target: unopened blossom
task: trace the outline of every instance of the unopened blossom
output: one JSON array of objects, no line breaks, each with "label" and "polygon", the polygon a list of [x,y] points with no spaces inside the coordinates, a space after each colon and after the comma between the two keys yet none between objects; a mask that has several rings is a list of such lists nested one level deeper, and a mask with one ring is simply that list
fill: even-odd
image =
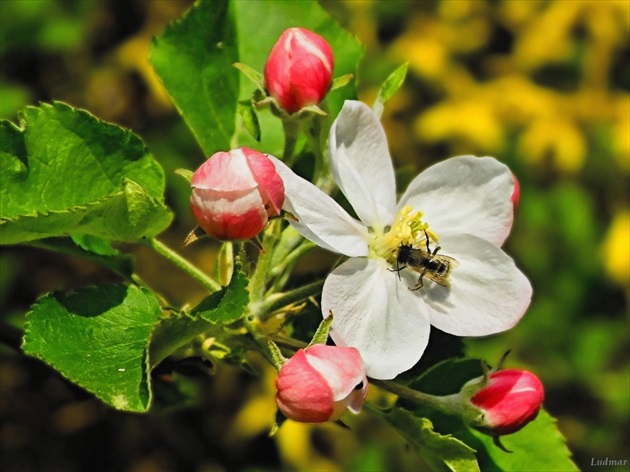
[{"label": "unopened blossom", "polygon": [[264,68],[264,76],[265,86],[270,96],[274,98],[287,113],[292,114],[309,105],[315,105],[321,102],[330,88],[334,64],[332,49],[324,38],[309,30],[302,28],[294,27],[284,31],[272,49]]},{"label": "unopened blossom", "polygon": [[[329,196],[312,184],[293,173],[285,164],[273,159],[287,191],[284,208],[300,221],[292,223],[301,234],[321,247],[349,257],[326,278],[322,293],[321,307],[324,317],[332,310],[335,314],[330,334],[336,343],[356,347],[361,354],[369,377],[388,380],[417,364],[427,345],[431,325],[445,332],[459,336],[484,336],[507,330],[516,324],[529,306],[532,290],[528,280],[501,248],[510,231],[514,212],[515,179],[507,167],[493,158],[468,156],[454,157],[434,165],[415,178],[397,203],[394,171],[384,131],[376,115],[364,103],[347,100],[329,132],[330,164],[335,180],[359,219],[352,217]],[[438,249],[437,253],[455,260],[448,270],[422,259],[431,271],[420,268],[406,267],[397,260],[400,247],[406,245],[432,254]]]},{"label": "unopened blossom", "polygon": [[217,152],[198,168],[191,180],[192,189],[191,204],[193,213],[198,224],[208,235],[221,240],[245,240],[256,236],[265,226],[269,217],[279,215],[284,201],[284,185],[269,157],[249,148],[241,148],[225,152]]},{"label": "unopened blossom", "polygon": [[544,388],[537,376],[527,371],[515,369],[508,369],[491,373],[485,384],[469,401],[479,409],[481,414],[472,421],[472,426],[490,435],[499,436],[514,433],[522,428],[536,417],[542,405],[544,398]]},{"label": "unopened blossom", "polygon": [[296,421],[314,423],[338,420],[347,409],[355,413],[359,413],[367,394],[367,380],[358,349],[352,348],[316,344],[304,349],[300,349],[282,366],[276,379],[277,394],[276,401],[281,412],[287,417]]}]

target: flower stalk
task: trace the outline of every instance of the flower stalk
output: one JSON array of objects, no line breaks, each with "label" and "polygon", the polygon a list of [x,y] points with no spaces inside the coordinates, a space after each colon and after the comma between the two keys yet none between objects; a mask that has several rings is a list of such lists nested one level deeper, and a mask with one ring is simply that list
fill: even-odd
[{"label": "flower stalk", "polygon": [[460,416],[463,411],[460,395],[456,394],[441,396],[437,396],[418,391],[392,381],[388,381],[371,379],[371,383],[380,387],[396,395],[400,398],[413,402],[419,405],[426,406],[443,413],[456,416]]},{"label": "flower stalk", "polygon": [[168,260],[173,264],[185,272],[212,293],[221,290],[222,286],[191,263],[164,244],[155,238],[149,238],[143,240],[146,245]]},{"label": "flower stalk", "polygon": [[268,296],[265,300],[257,305],[255,311],[258,317],[262,321],[266,321],[272,316],[275,311],[281,308],[304,300],[318,293],[321,289],[324,281],[320,280],[286,292],[278,293]]}]

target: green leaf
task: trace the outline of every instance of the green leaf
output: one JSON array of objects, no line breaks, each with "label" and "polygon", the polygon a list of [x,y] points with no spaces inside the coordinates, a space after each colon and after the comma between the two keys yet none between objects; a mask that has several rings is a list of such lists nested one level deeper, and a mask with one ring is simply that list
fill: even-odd
[{"label": "green leaf", "polygon": [[399,67],[387,77],[380,89],[376,100],[372,108],[375,114],[380,117],[382,114],[384,108],[384,104],[389,100],[402,85],[406,76],[408,68],[408,62]]},{"label": "green leaf", "polygon": [[26,354],[39,358],[57,370],[67,378],[91,392],[106,403],[120,410],[143,412],[148,409],[151,399],[147,354],[149,336],[162,313],[157,299],[153,293],[133,286],[103,285],[103,286],[84,288],[68,294],[52,293],[40,299],[27,315],[27,323],[22,347]]},{"label": "green leaf", "polygon": [[[298,26],[305,27],[325,37],[332,47],[335,58],[334,75],[356,74],[357,63],[364,51],[355,38],[342,28],[313,0],[290,2],[279,0],[252,2],[217,0],[199,0],[182,19],[173,23],[157,37],[151,47],[150,60],[180,112],[194,133],[206,155],[244,145],[254,146],[271,154],[280,155],[283,141],[281,122],[269,112],[259,113],[262,140],[260,144],[248,133],[242,133],[238,125],[237,100],[249,100],[258,86],[252,83],[249,77],[239,72],[232,64],[239,63],[252,72],[254,78],[259,77],[271,49],[286,28]],[[328,94],[327,102],[331,118],[336,116],[345,99],[356,97],[356,86],[352,84]]]},{"label": "green leaf", "polygon": [[412,413],[400,408],[393,408],[381,416],[396,430],[400,433],[431,467],[434,471],[471,472],[480,470],[475,457],[475,451],[458,439],[450,435],[443,435],[435,432],[429,419],[416,417]]},{"label": "green leaf", "polygon": [[21,129],[5,120],[0,127],[0,172],[4,178],[0,192],[0,243],[5,244],[16,244],[44,238],[69,235],[80,238],[90,236],[107,241],[134,242],[145,236],[154,236],[166,228],[173,217],[163,203],[164,177],[162,169],[147,151],[141,140],[129,131],[97,119],[90,114],[59,102],[38,107],[28,107],[21,114]]},{"label": "green leaf", "polygon": [[150,365],[152,369],[168,356],[179,349],[189,344],[197,336],[207,333],[215,327],[212,323],[200,318],[196,318],[185,312],[181,312],[162,319],[156,326],[151,336],[150,349]]},{"label": "green leaf", "polygon": [[229,151],[232,137],[235,131],[237,102],[239,94],[239,73],[232,65],[238,61],[237,36],[233,20],[229,17],[228,2],[223,0],[197,2],[186,14],[183,18],[171,24],[154,40],[150,50],[150,60],[177,107],[208,157],[218,150]]},{"label": "green leaf", "polygon": [[83,239],[80,245],[72,239],[67,237],[45,238],[29,243],[35,247],[55,251],[93,261],[127,278],[133,274],[134,270],[134,261],[132,256],[128,254],[120,253],[110,246],[107,246],[115,253],[107,254],[106,245],[98,249],[93,241],[87,245],[84,243],[88,240]]},{"label": "green leaf", "polygon": [[553,471],[575,471],[579,470],[571,459],[571,454],[566,445],[566,441],[557,428],[556,420],[543,410],[535,420],[516,433],[501,437],[501,442],[510,453],[506,453],[493,444],[492,438],[477,431],[470,429],[471,434],[480,442],[471,445],[479,450],[479,462],[484,472],[536,470]]},{"label": "green leaf", "polygon": [[73,235],[71,239],[78,247],[86,251],[88,251],[96,255],[107,256],[116,256],[120,254],[118,250],[113,247],[107,241],[92,235],[79,235]]},{"label": "green leaf", "polygon": [[201,302],[191,311],[191,315],[196,318],[200,318],[212,323],[216,323],[227,324],[236,321],[244,316],[246,307],[249,302],[249,293],[247,289],[249,282],[248,278],[236,266],[230,285],[221,290],[210,295]]},{"label": "green leaf", "polygon": [[182,313],[165,318],[157,325],[151,337],[150,361],[153,368],[165,358],[178,349],[187,345],[196,337],[203,334],[220,337],[223,325],[238,320],[244,315],[249,299],[247,288],[248,280],[243,273],[236,269],[229,285],[221,290],[212,294],[201,302],[189,313]]}]

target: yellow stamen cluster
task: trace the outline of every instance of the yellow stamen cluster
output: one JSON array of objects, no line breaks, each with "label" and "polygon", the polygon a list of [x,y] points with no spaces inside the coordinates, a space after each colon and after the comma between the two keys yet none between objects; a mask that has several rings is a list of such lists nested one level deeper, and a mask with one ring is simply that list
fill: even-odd
[{"label": "yellow stamen cluster", "polygon": [[419,211],[415,211],[411,206],[405,206],[399,211],[394,222],[389,230],[382,234],[375,236],[370,245],[370,257],[376,257],[385,259],[391,261],[395,259],[396,252],[399,247],[404,244],[409,244],[419,248],[426,248],[426,239],[425,232],[431,240],[437,241],[437,235],[429,229],[428,224],[422,221],[423,212]]}]

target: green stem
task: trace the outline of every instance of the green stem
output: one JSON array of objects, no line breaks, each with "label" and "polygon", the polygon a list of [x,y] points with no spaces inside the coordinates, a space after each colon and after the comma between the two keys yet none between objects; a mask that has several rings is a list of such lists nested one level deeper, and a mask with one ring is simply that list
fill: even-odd
[{"label": "green stem", "polygon": [[386,381],[382,380],[370,379],[371,383],[397,395],[397,396],[421,405],[427,406],[447,414],[460,416],[462,408],[460,395],[456,394],[444,396],[437,396],[414,390],[405,386],[392,381]]},{"label": "green stem", "polygon": [[249,290],[250,294],[250,300],[255,302],[263,299],[270,271],[269,265],[274,253],[276,249],[275,245],[279,237],[281,226],[281,222],[278,218],[269,222],[268,226],[264,232],[262,244],[264,251],[259,253],[255,269],[250,278]]},{"label": "green stem", "polygon": [[325,281],[320,280],[286,292],[274,294],[269,297],[257,307],[256,312],[260,320],[263,321],[267,320],[271,314],[277,309],[305,299],[319,292]]},{"label": "green stem", "polygon": [[[258,347],[258,350],[278,371],[280,367],[276,354],[281,354],[276,345],[272,346],[265,336],[261,335],[257,327],[257,321],[254,317],[247,315],[243,319],[245,327],[249,333],[254,344]],[[273,348],[275,346],[275,351]]]},{"label": "green stem", "polygon": [[316,182],[322,179],[323,176],[329,173],[328,170],[325,159],[326,159],[324,152],[325,147],[322,146],[322,125],[323,117],[318,115],[313,115],[308,124],[308,131],[307,135],[310,142],[311,149],[313,153],[315,161],[314,164],[313,181]]},{"label": "green stem", "polygon": [[289,253],[290,254],[283,259],[283,265],[274,267],[270,271],[270,279],[275,279],[269,292],[275,293],[282,289],[282,288],[286,282],[288,271],[292,270],[295,264],[305,255],[317,246],[309,240],[304,239],[301,243]]},{"label": "green stem", "polygon": [[283,128],[285,140],[284,139],[283,160],[289,166],[293,163],[294,159],[293,155],[299,134],[300,126],[300,122],[292,116],[282,119]]},{"label": "green stem", "polygon": [[195,266],[161,242],[154,238],[144,240],[145,244],[152,249],[189,275],[212,293],[222,289],[221,285],[200,270]]}]

